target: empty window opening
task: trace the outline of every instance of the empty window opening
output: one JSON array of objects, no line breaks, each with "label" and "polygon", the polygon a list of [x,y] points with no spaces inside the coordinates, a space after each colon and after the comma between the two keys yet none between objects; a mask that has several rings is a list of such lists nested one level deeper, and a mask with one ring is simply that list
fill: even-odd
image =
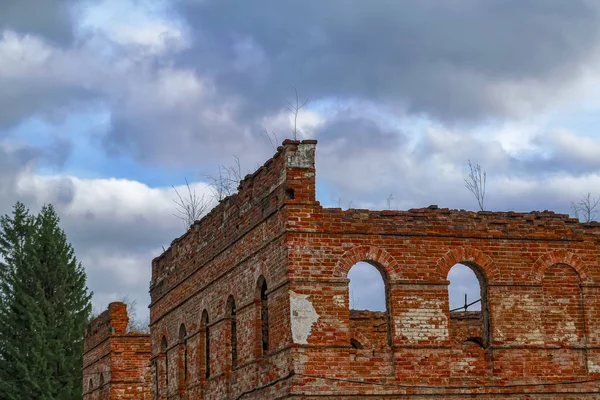
[{"label": "empty window opening", "polygon": [[100,374],[100,378],[99,385],[101,388],[104,384],[104,375],[101,373]]},{"label": "empty window opening", "polygon": [[89,380],[89,382],[88,387],[90,392],[93,391],[93,381],[91,377]]},{"label": "empty window opening", "polygon": [[291,200],[295,199],[295,194],[294,189],[286,189],[285,192],[286,199]]},{"label": "empty window opening", "polygon": [[349,283],[349,305],[351,310],[386,311],[386,294],[385,283],[379,270],[373,266],[366,262],[359,262],[352,267],[348,273]]},{"label": "empty window opening", "polygon": [[356,349],[363,349],[363,345],[357,340],[353,338],[351,338],[350,343],[351,341],[351,346]]},{"label": "empty window opening", "polygon": [[187,350],[187,334],[186,329],[184,324],[181,324],[179,331],[179,343],[180,351],[179,351],[181,359],[180,368],[180,383],[185,384],[187,381],[188,359]]},{"label": "empty window opening", "polygon": [[356,264],[348,271],[349,285],[348,300],[349,304],[350,334],[352,338],[359,337],[364,339],[360,343],[355,339],[351,340],[350,346],[357,348],[382,348],[391,344],[390,315],[388,311],[388,298],[387,275],[384,269],[378,265],[363,261]]},{"label": "empty window opening", "polygon": [[450,270],[447,277],[450,282],[448,288],[451,334],[456,343],[476,343],[481,347],[485,348],[489,342],[489,321],[487,305],[487,288],[485,274],[478,266],[464,263],[460,263],[453,266]]},{"label": "empty window opening", "polygon": [[204,378],[207,379],[210,377],[210,337],[209,320],[208,313],[205,309],[202,314],[201,323],[201,344],[204,355],[203,360],[203,364]]},{"label": "empty window opening", "polygon": [[232,369],[236,367],[237,363],[237,314],[236,310],[235,301],[231,295],[227,300],[228,307],[227,305],[229,315],[230,325],[231,364]]},{"label": "empty window opening", "polygon": [[448,289],[449,297],[449,304],[451,312],[460,311],[481,311],[481,286],[480,281],[473,269],[466,265],[462,264],[455,264],[448,273],[448,279],[450,282]]},{"label": "empty window opening", "polygon": [[261,345],[263,354],[268,351],[269,347],[269,333],[268,308],[267,285],[266,280],[262,279],[259,279],[260,297],[260,320],[259,318],[260,325]]}]

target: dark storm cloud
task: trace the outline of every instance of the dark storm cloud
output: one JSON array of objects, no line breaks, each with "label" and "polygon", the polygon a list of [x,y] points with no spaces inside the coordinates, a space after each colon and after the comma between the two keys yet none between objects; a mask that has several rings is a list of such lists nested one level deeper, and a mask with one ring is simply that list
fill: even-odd
[{"label": "dark storm cloud", "polygon": [[0,80],[2,87],[0,97],[0,136],[3,130],[18,125],[25,117],[38,116],[50,121],[56,121],[63,120],[70,112],[78,112],[81,108],[81,104],[94,98],[94,94],[81,88],[59,84],[50,80],[44,81],[32,77],[29,82],[13,82]]},{"label": "dark storm cloud", "polygon": [[72,0],[2,0],[0,3],[0,31],[7,29],[13,30],[20,33],[32,33],[43,37],[51,41],[59,43],[66,43],[73,39],[73,33],[72,14],[76,11],[75,6],[84,2]]},{"label": "dark storm cloud", "polygon": [[[177,3],[181,15],[195,30],[195,46],[185,54],[186,60],[204,74],[213,75],[221,89],[231,93],[242,93],[249,101],[245,110],[249,115],[262,114],[267,109],[280,107],[282,99],[289,97],[291,84],[312,98],[357,97],[391,104],[401,110],[453,121],[518,113],[513,107],[514,99],[502,91],[503,85],[514,84],[526,89],[530,84],[543,91],[559,92],[580,75],[580,69],[596,57],[600,27],[597,4],[586,0],[488,1],[462,0],[445,1],[339,0],[266,1],[240,2],[231,0],[205,1],[182,0]],[[521,94],[533,106],[543,106],[549,99],[524,90]]]}]

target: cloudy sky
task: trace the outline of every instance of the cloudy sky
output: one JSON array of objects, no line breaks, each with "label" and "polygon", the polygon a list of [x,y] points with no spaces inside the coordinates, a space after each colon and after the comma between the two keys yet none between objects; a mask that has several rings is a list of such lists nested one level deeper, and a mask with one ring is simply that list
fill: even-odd
[{"label": "cloudy sky", "polygon": [[291,135],[292,124],[285,102],[294,98],[294,86],[309,102],[299,115],[299,138],[317,139],[318,199],[327,206],[405,209],[436,204],[443,207],[477,209],[475,200],[462,183],[471,158],[488,172],[486,207],[492,210],[554,210],[568,213],[570,203],[586,192],[600,193],[600,63],[600,4],[595,0],[417,1],[375,0],[273,0],[269,1],[189,0],[5,0],[0,2],[0,213],[6,213],[18,198],[35,210],[45,203],[54,204],[87,272],[96,310],[126,296],[138,302],[138,314],[146,314],[151,259],[185,230],[174,216],[172,185],[181,186],[187,176],[199,193],[208,193],[205,176],[238,155],[244,172],[250,172],[274,152],[263,130],[276,133],[278,142]]}]

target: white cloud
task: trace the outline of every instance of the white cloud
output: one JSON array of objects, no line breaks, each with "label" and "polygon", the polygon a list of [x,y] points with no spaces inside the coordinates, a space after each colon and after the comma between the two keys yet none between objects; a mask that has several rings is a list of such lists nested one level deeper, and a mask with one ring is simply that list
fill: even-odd
[{"label": "white cloud", "polygon": [[78,22],[78,28],[83,34],[91,32],[95,35],[103,35],[113,42],[123,46],[135,46],[139,48],[130,51],[141,51],[146,54],[161,55],[171,52],[176,52],[187,48],[190,44],[189,32],[187,32],[185,26],[173,18],[166,15],[160,1],[140,2],[129,0],[103,0],[92,6],[86,8]]},{"label": "white cloud", "polygon": [[[312,101],[298,115],[299,138],[318,138],[318,180],[331,198],[318,200],[334,206],[340,197],[357,207],[384,208],[390,192],[394,198],[391,207],[403,209],[437,204],[443,207],[475,209],[475,201],[464,186],[468,158],[488,171],[487,205],[494,210],[568,209],[570,202],[600,186],[600,140],[550,124],[555,110],[577,110],[584,97],[588,108],[598,107],[597,8],[587,3],[529,6],[518,19],[509,13],[499,15],[486,5],[443,10],[451,16],[430,30],[430,9],[391,3],[366,22],[360,7],[333,2],[316,14],[310,1],[300,4],[283,25],[276,12],[263,16],[259,7],[232,7],[226,2],[176,2],[190,12],[177,15],[170,1],[102,0],[80,12],[73,41],[55,43],[40,35],[41,30],[0,28],[0,137],[32,116],[44,118],[59,127],[61,118],[102,108],[109,117],[101,152],[127,153],[147,164],[203,169],[210,163],[227,163],[231,154],[241,157],[243,166],[262,164],[271,151],[261,129],[276,132],[279,141],[291,135],[292,116],[284,107],[294,85]],[[46,149],[20,146],[0,141],[0,208],[5,212],[18,197],[34,208],[51,201],[60,211],[64,226],[91,278],[98,306],[133,292],[138,299],[146,298],[151,258],[184,230],[174,216],[173,191],[126,179],[86,179],[68,174],[47,176],[34,173]],[[460,35],[453,24],[470,14],[474,22]],[[387,15],[399,15],[421,24],[399,24]],[[380,40],[394,31],[401,40]],[[197,191],[207,193],[207,185],[196,183]],[[77,135],[92,135],[83,124]],[[406,28],[415,29],[409,37],[398,30]],[[284,3],[275,6],[286,16]]]},{"label": "white cloud", "polygon": [[[151,188],[142,183],[129,180],[105,179],[85,179],[69,176],[40,176],[29,170],[23,170],[15,177],[14,186],[0,182],[0,196],[0,210],[3,214],[9,212],[15,197],[24,200],[34,213],[44,204],[53,203],[61,218],[61,225],[74,246],[78,258],[86,270],[88,277],[88,288],[94,292],[93,306],[97,310],[101,310],[111,301],[121,300],[126,297],[136,301],[137,315],[141,318],[147,314],[148,292],[151,275],[151,260],[162,252],[162,246],[168,247],[171,241],[185,231],[184,224],[173,215],[175,208],[173,201],[175,194],[172,188]],[[206,183],[196,182],[191,185],[199,196],[205,195],[209,199],[209,187]],[[182,194],[186,188],[176,187]],[[10,197],[1,194],[10,193]]]}]

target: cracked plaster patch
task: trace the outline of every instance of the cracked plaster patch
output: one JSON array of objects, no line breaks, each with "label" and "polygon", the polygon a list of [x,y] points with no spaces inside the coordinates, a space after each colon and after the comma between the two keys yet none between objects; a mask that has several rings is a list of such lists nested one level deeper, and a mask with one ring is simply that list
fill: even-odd
[{"label": "cracked plaster patch", "polygon": [[300,344],[308,344],[307,340],[311,333],[313,324],[316,323],[319,317],[311,301],[308,299],[309,295],[303,295],[290,291],[291,326],[293,342]]}]

